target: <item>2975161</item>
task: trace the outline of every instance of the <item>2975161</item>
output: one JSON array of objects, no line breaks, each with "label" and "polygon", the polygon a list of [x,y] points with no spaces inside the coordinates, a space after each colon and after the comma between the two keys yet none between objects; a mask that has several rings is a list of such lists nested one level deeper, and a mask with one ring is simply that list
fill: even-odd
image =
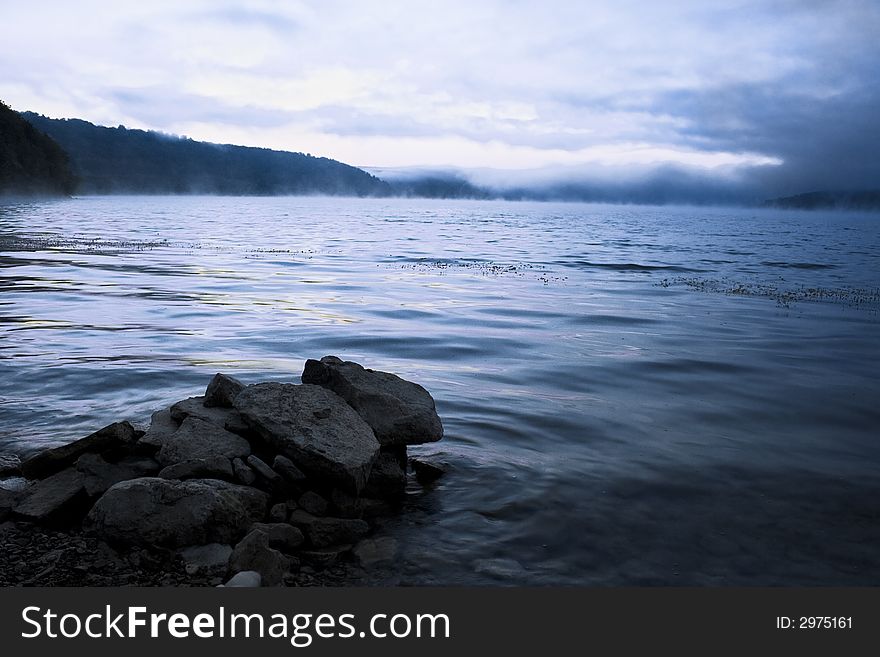
[{"label": "2975161", "polygon": [[776,616],[776,625],[777,629],[852,629],[852,617],[838,616]]}]

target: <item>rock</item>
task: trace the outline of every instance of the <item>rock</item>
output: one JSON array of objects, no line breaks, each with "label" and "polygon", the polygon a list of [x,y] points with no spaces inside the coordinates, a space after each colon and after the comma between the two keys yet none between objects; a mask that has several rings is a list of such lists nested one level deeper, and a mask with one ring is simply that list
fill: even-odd
[{"label": "rock", "polygon": [[229,560],[229,568],[231,572],[256,571],[261,575],[262,582],[269,586],[276,586],[281,584],[283,576],[289,570],[290,564],[289,559],[269,545],[269,536],[261,530],[252,530],[244,539],[236,545]]},{"label": "rock", "polygon": [[207,545],[193,546],[178,551],[186,566],[188,574],[206,576],[226,575],[228,562],[233,550],[231,546],[217,543],[212,543]]},{"label": "rock", "polygon": [[127,422],[118,422],[107,426],[83,438],[68,444],[41,452],[27,459],[21,463],[21,471],[24,476],[30,479],[43,478],[60,471],[70,466],[82,455],[88,452],[98,453],[120,447],[133,445],[137,439],[134,428]]},{"label": "rock", "polygon": [[474,562],[474,569],[476,573],[486,575],[497,579],[510,580],[519,580],[527,573],[520,563],[512,559],[506,558],[494,558],[492,559],[482,559]]},{"label": "rock", "polygon": [[140,478],[115,484],[96,503],[89,514],[87,521],[98,535],[111,542],[132,545],[178,547],[214,543],[231,543],[243,534],[252,523],[263,518],[269,500],[265,494],[252,488],[213,479],[193,479],[181,481],[158,478]]},{"label": "rock", "polygon": [[141,451],[154,453],[160,449],[165,442],[176,432],[179,427],[179,423],[171,417],[170,409],[164,409],[153,413],[151,417],[151,422],[149,427],[145,433],[137,442],[137,446]]},{"label": "rock", "polygon": [[289,523],[302,529],[304,529],[311,525],[318,518],[302,509],[296,509],[291,511],[288,518]]},{"label": "rock", "polygon": [[425,461],[413,458],[410,462],[417,480],[423,484],[429,484],[435,481],[445,474],[446,471],[444,467]]},{"label": "rock", "polygon": [[219,373],[213,377],[208,386],[204,398],[203,406],[208,407],[219,407],[232,408],[235,396],[245,387],[243,383],[233,377]]},{"label": "rock", "polygon": [[335,392],[353,407],[374,431],[376,437],[383,446],[415,444],[438,441],[443,437],[443,428],[432,397],[422,386],[405,380],[393,374],[366,369],[356,363],[342,360],[334,356],[327,356],[318,361],[309,359],[306,363],[302,378],[304,384],[317,384]]},{"label": "rock", "polygon": [[236,458],[232,460],[233,470],[236,480],[242,484],[250,486],[256,481],[256,475],[252,469],[240,458]]},{"label": "rock", "polygon": [[21,463],[19,458],[17,455],[7,454],[0,454],[0,478],[15,476],[21,475]]},{"label": "rock", "polygon": [[294,486],[301,486],[307,481],[307,477],[291,460],[284,456],[279,454],[274,459],[272,468],[277,472],[290,484]]},{"label": "rock", "polygon": [[298,502],[298,506],[304,510],[314,515],[318,516],[326,514],[328,506],[327,502],[323,497],[312,491],[308,491],[299,497]]},{"label": "rock", "polygon": [[313,547],[318,548],[326,547],[335,544],[356,542],[369,531],[369,527],[365,521],[358,519],[336,518],[316,518],[305,527],[305,533]]},{"label": "rock", "polygon": [[283,487],[283,481],[281,476],[255,455],[250,455],[247,460],[247,463],[256,474],[259,481],[271,491],[280,491]]},{"label": "rock", "polygon": [[233,409],[221,407],[209,407],[204,405],[205,397],[192,397],[174,404],[170,409],[171,416],[178,422],[182,422],[189,416],[217,426],[233,433],[240,434],[247,431],[247,426],[242,419],[239,413]]},{"label": "rock", "polygon": [[154,475],[158,469],[158,465],[153,459],[145,457],[127,457],[116,463],[109,463],[99,454],[86,453],[79,458],[76,463],[76,468],[83,476],[83,485],[88,497],[94,497],[101,494],[118,482],[141,477]]},{"label": "rock", "polygon": [[250,530],[258,530],[267,534],[270,546],[287,553],[294,551],[304,543],[305,539],[303,533],[297,528],[285,522],[278,523],[254,523]]},{"label": "rock", "polygon": [[250,453],[250,445],[246,440],[214,424],[190,416],[185,418],[177,431],[164,443],[157,456],[158,461],[164,466],[184,461],[222,456],[231,459],[238,457],[247,457]]},{"label": "rock", "polygon": [[396,453],[382,450],[374,463],[366,486],[363,492],[364,495],[377,498],[394,497],[400,497],[405,493],[406,485],[406,473],[401,467]]},{"label": "rock", "polygon": [[392,563],[396,559],[398,548],[398,544],[395,538],[389,537],[381,537],[373,539],[363,539],[353,548],[353,554],[357,562],[362,566],[367,568],[379,565]]},{"label": "rock", "polygon": [[240,587],[245,588],[256,587],[260,587],[262,583],[262,578],[259,572],[253,571],[241,571],[236,574],[226,582],[225,587]]},{"label": "rock", "polygon": [[75,512],[83,508],[87,499],[84,487],[84,476],[73,468],[68,468],[32,485],[14,510],[15,516],[35,522],[50,523],[57,521],[71,522],[79,517]]},{"label": "rock", "polygon": [[336,563],[351,551],[351,545],[338,545],[323,548],[303,551],[299,554],[303,559],[318,568],[326,568]]},{"label": "rock", "polygon": [[192,459],[173,464],[164,468],[158,473],[158,477],[169,479],[211,478],[232,481],[234,477],[231,461],[227,457],[217,456],[203,459]]},{"label": "rock", "polygon": [[22,492],[35,482],[33,482],[21,477],[8,477],[10,478],[0,479],[0,490],[5,490],[15,492]]},{"label": "rock", "polygon": [[365,485],[372,463],[378,452],[379,445],[369,426],[336,394],[319,386],[272,383],[265,383],[247,387],[236,397],[235,405],[249,426],[267,443],[294,462],[308,474],[329,480],[357,494]]},{"label": "rock", "polygon": [[286,522],[288,515],[288,511],[286,503],[278,503],[271,507],[268,514],[269,519],[276,523],[281,523]]},{"label": "rock", "polygon": [[360,498],[360,507],[363,518],[374,518],[391,515],[396,508],[390,504],[386,500],[369,498]]}]

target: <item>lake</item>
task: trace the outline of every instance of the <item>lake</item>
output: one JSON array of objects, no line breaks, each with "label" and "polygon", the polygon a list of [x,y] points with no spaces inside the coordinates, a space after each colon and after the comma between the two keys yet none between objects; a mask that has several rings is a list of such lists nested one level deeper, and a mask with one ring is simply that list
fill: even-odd
[{"label": "lake", "polygon": [[369,582],[382,584],[669,585],[880,585],[880,216],[830,212],[384,199],[182,197],[82,197],[55,201],[0,201],[0,450],[21,453],[75,439],[118,419],[145,421],[153,411],[201,391],[219,370],[246,381],[298,381],[305,359],[332,354],[417,381],[433,394],[447,434],[442,442],[410,450],[445,461],[449,471],[433,488],[409,487],[405,513],[380,528],[399,539],[402,560]]}]

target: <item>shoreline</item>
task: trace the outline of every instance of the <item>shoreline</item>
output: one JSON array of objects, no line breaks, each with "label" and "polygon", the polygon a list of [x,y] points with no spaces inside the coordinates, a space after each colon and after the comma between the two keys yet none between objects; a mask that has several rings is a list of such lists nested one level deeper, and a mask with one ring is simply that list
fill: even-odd
[{"label": "shoreline", "polygon": [[247,385],[220,373],[213,378],[203,396],[186,399],[155,413],[146,431],[125,422],[117,422],[77,441],[38,453],[22,461],[7,455],[0,463],[0,476],[21,476],[28,482],[17,491],[0,489],[0,585],[177,586],[259,585],[280,586],[341,586],[369,582],[372,573],[398,559],[397,540],[376,530],[383,517],[397,517],[409,482],[428,486],[444,473],[441,466],[407,457],[407,446],[442,439],[443,429],[430,394],[419,385],[330,356],[307,361],[302,384],[267,383]]}]

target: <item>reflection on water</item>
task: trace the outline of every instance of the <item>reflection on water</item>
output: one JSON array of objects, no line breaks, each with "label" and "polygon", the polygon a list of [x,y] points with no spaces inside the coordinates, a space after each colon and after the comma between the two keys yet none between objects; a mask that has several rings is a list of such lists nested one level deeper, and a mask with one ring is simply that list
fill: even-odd
[{"label": "reflection on water", "polygon": [[869,216],[767,211],[385,200],[104,197],[0,205],[0,447],[22,452],[77,437],[121,417],[143,421],[151,411],[199,391],[216,370],[248,380],[297,380],[305,359],[332,353],[417,380],[434,394],[448,434],[442,443],[421,449],[447,460],[451,473],[432,490],[413,489],[404,523],[390,520],[385,528],[405,545],[405,561],[376,579],[384,583],[669,584],[880,584],[880,489],[876,374],[880,349],[880,222]]}]

